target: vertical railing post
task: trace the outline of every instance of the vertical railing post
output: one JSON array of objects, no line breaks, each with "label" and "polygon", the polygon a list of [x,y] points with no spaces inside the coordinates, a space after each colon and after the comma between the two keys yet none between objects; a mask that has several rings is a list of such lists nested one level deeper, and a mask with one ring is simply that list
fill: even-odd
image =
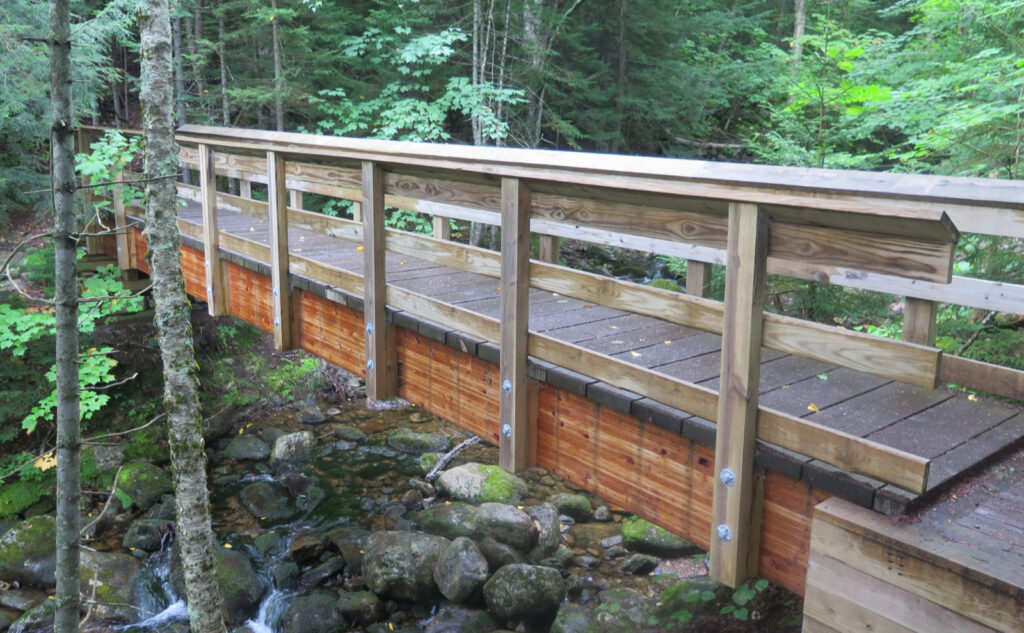
[{"label": "vertical railing post", "polygon": [[508,471],[517,472],[529,467],[529,417],[527,371],[530,244],[529,240],[530,192],[526,184],[516,178],[502,178],[501,218],[501,344],[499,361],[501,385],[500,400],[499,464]]},{"label": "vertical railing post", "polygon": [[539,235],[538,254],[538,259],[543,262],[558,264],[560,257],[560,250],[561,238],[556,236],[546,235]]},{"label": "vertical railing post", "polygon": [[362,201],[361,205],[364,239],[364,316],[366,339],[366,384],[367,398],[371,400],[383,400],[397,395],[397,351],[394,347],[394,327],[386,322],[386,262],[383,175],[380,165],[365,160],[362,164]]},{"label": "vertical railing post", "polygon": [[687,264],[685,280],[685,285],[686,293],[692,296],[705,298],[709,296],[711,277],[711,264],[697,260],[687,260]]},{"label": "vertical railing post", "polygon": [[289,206],[299,210],[303,209],[303,192],[301,191],[293,189],[289,191]]},{"label": "vertical railing post", "polygon": [[129,272],[133,267],[127,223],[127,214],[123,198],[124,194],[124,187],[121,183],[125,180],[126,174],[124,170],[117,170],[113,176],[115,182],[119,183],[114,185],[112,189],[116,244],[118,266],[124,279],[129,279]]},{"label": "vertical railing post", "polygon": [[903,331],[903,341],[929,346],[935,346],[937,309],[938,305],[935,301],[920,299],[908,296],[905,300]]},{"label": "vertical railing post", "polygon": [[252,199],[252,188],[251,181],[246,178],[239,179],[239,193],[240,197],[248,199]]},{"label": "vertical railing post", "polygon": [[444,240],[450,240],[451,234],[449,219],[441,216],[432,216],[432,234],[435,239]]},{"label": "vertical railing post", "polygon": [[756,496],[758,488],[753,464],[759,389],[761,343],[768,243],[768,224],[764,213],[756,205],[732,202],[729,209],[727,267],[716,444],[710,561],[711,575],[717,580],[734,587],[756,573],[760,518],[755,511]]},{"label": "vertical railing post", "polygon": [[[91,188],[86,187],[80,190],[81,194],[80,198],[83,210],[87,213],[85,224],[86,229],[90,234],[102,230],[98,223],[93,221],[95,214],[93,192]],[[86,236],[86,250],[88,255],[96,255],[103,252],[102,237],[96,236]],[[78,128],[76,136],[77,153],[89,153],[89,133],[82,128]],[[83,175],[79,180],[80,185],[88,185],[88,178]]]},{"label": "vertical railing post", "polygon": [[270,228],[270,243],[272,300],[274,312],[274,341],[277,350],[292,349],[291,292],[288,273],[289,267],[288,236],[288,214],[287,210],[288,194],[285,185],[285,159],[279,152],[267,151],[268,202],[268,212]]},{"label": "vertical railing post", "polygon": [[226,291],[219,249],[219,231],[217,213],[217,197],[214,164],[214,151],[206,144],[198,144],[199,172],[203,225],[206,291],[209,315],[220,316],[227,313]]}]

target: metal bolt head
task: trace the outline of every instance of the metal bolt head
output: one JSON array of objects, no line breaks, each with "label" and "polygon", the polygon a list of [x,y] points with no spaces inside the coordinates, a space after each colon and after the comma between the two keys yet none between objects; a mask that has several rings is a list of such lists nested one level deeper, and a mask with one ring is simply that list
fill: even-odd
[{"label": "metal bolt head", "polygon": [[512,384],[510,380],[507,379],[502,382],[502,390],[507,394],[511,394],[513,389]]},{"label": "metal bolt head", "polygon": [[501,431],[503,436],[507,438],[511,437],[512,431],[510,424],[505,423],[507,424],[503,424]]},{"label": "metal bolt head", "polygon": [[718,537],[721,541],[728,542],[732,540],[732,533],[730,528],[726,524],[722,524],[717,527],[717,533]]},{"label": "metal bolt head", "polygon": [[366,365],[367,369],[372,371],[374,368],[374,360],[370,359],[366,361]]},{"label": "metal bolt head", "polygon": [[280,327],[281,323],[280,319],[275,319],[274,322],[274,326],[276,327]]},{"label": "metal bolt head", "polygon": [[373,323],[367,323],[366,326],[366,333],[371,335],[374,331],[374,327]]},{"label": "metal bolt head", "polygon": [[728,487],[732,487],[736,481],[736,476],[734,472],[727,468],[724,468],[720,473],[720,479],[723,484]]},{"label": "metal bolt head", "polygon": [[274,287],[272,293],[273,291],[273,296],[279,296],[279,291],[278,287]]}]

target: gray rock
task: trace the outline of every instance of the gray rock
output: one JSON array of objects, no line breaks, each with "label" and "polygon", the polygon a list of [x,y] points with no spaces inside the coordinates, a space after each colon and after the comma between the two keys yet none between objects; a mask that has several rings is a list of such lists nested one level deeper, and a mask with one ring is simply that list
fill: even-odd
[{"label": "gray rock", "polygon": [[282,624],[281,633],[340,633],[348,628],[348,624],[337,610],[337,601],[336,597],[328,593],[320,591],[296,597],[288,606],[282,618]]},{"label": "gray rock", "polygon": [[288,432],[284,429],[272,427],[262,429],[259,433],[259,436],[267,445],[272,447],[278,438],[287,434]]},{"label": "gray rock", "polygon": [[611,633],[598,622],[596,617],[597,613],[592,607],[569,603],[565,603],[560,607],[550,629],[550,633]]},{"label": "gray rock", "polygon": [[95,595],[101,603],[93,606],[92,615],[96,620],[116,620],[127,623],[134,621],[137,612],[129,606],[133,601],[133,577],[142,565],[136,558],[127,554],[116,552],[100,552],[83,549],[81,553],[81,592],[84,597]]},{"label": "gray rock", "polygon": [[600,505],[594,512],[593,520],[600,522],[607,522],[612,520],[613,516],[610,509],[607,505]]},{"label": "gray rock", "polygon": [[487,561],[489,569],[492,573],[501,567],[508,564],[520,564],[525,562],[523,555],[508,545],[501,543],[490,537],[485,537],[477,544],[481,553]]},{"label": "gray rock", "polygon": [[637,553],[629,557],[621,567],[621,571],[628,574],[641,575],[652,571],[658,566],[658,559],[649,555]]},{"label": "gray rock", "polygon": [[425,498],[431,498],[436,495],[436,491],[433,485],[418,478],[410,478],[408,482],[411,488],[417,491]]},{"label": "gray rock", "polygon": [[47,600],[30,610],[22,614],[20,618],[13,623],[6,633],[41,633],[45,631],[52,631],[54,624],[54,600]]},{"label": "gray rock", "polygon": [[153,552],[160,549],[164,539],[168,535],[171,528],[169,521],[160,519],[140,519],[135,521],[130,525],[123,538],[122,543],[123,547],[129,549],[138,549]]},{"label": "gray rock", "polygon": [[170,476],[162,469],[148,462],[139,461],[122,467],[117,479],[117,490],[127,497],[135,506],[144,511],[158,501],[162,495],[174,491]]},{"label": "gray rock", "polygon": [[266,460],[270,455],[270,448],[264,441],[253,435],[240,435],[232,438],[225,449],[224,453],[226,458],[234,460],[246,460],[259,461]]},{"label": "gray rock", "polygon": [[362,573],[362,565],[367,539],[370,533],[360,528],[340,527],[327,532],[327,538],[331,543],[343,556],[351,574],[357,575]]},{"label": "gray rock", "polygon": [[115,445],[113,446],[93,446],[87,450],[91,450],[95,458],[97,470],[101,472],[114,469],[121,465],[124,461],[125,446],[121,445]]},{"label": "gray rock", "polygon": [[461,502],[453,502],[433,505],[418,513],[417,520],[422,530],[451,539],[462,537],[478,540],[484,536],[482,529],[480,509],[475,506]]},{"label": "gray rock", "polygon": [[646,520],[636,517],[622,523],[623,545],[632,550],[664,557],[676,557],[700,553],[702,551],[692,543]]},{"label": "gray rock", "polygon": [[534,621],[549,618],[561,603],[565,595],[565,585],[561,575],[555,568],[530,565],[506,565],[497,571],[484,585],[483,594],[490,612],[499,618],[505,620],[513,619]]},{"label": "gray rock", "polygon": [[578,494],[561,493],[553,496],[549,499],[549,503],[555,507],[561,513],[569,516],[576,520],[581,521],[590,517],[592,510],[591,502],[586,496]]},{"label": "gray rock", "polygon": [[498,625],[490,615],[485,611],[453,605],[443,605],[425,626],[424,633],[490,633],[498,629]]},{"label": "gray rock", "polygon": [[606,549],[609,548],[622,545],[623,539],[621,535],[613,535],[600,540],[601,547]]},{"label": "gray rock", "polygon": [[299,576],[299,569],[297,564],[293,561],[284,561],[274,567],[272,573],[274,585],[277,589],[284,590],[292,589],[298,584]]},{"label": "gray rock", "polygon": [[392,431],[387,440],[388,445],[399,451],[412,454],[434,453],[446,450],[449,444],[448,438],[437,434],[417,432],[405,427]]},{"label": "gray rock", "polygon": [[323,539],[319,536],[310,532],[295,535],[289,546],[289,556],[299,564],[305,564],[316,559],[323,553],[325,546]]},{"label": "gray rock", "polygon": [[[247,557],[239,551],[217,548],[215,554],[217,565],[217,578],[223,600],[228,623],[232,625],[240,624],[255,615],[265,588],[261,583]],[[177,541],[171,551],[170,578],[172,586],[178,595],[185,595],[184,577],[181,559],[180,546]]]},{"label": "gray rock", "polygon": [[479,505],[480,519],[482,533],[524,552],[528,551],[532,545],[535,537],[533,520],[527,513],[512,505],[488,502]]},{"label": "gray rock", "polygon": [[21,522],[0,537],[0,578],[8,582],[16,581],[22,584],[43,588],[52,587],[55,583],[55,550],[56,528],[55,520],[51,516],[41,515]]},{"label": "gray rock", "polygon": [[337,609],[345,618],[358,624],[368,624],[379,621],[384,617],[384,606],[379,598],[373,593],[368,591],[352,592],[344,591],[339,594]]},{"label": "gray rock", "polygon": [[635,630],[646,623],[651,614],[653,604],[637,591],[626,587],[613,587],[600,592],[598,596],[604,611],[618,613],[621,624],[617,630]]},{"label": "gray rock", "polygon": [[264,532],[255,539],[254,544],[258,551],[265,556],[272,556],[279,551],[282,541],[282,537],[275,532]]},{"label": "gray rock", "polygon": [[453,499],[473,503],[493,502],[517,505],[528,492],[526,484],[518,477],[509,473],[497,465],[484,465],[476,463],[470,463],[442,472],[437,480],[438,489]]},{"label": "gray rock", "polygon": [[145,516],[151,519],[174,520],[176,516],[176,502],[173,494],[165,494],[147,510]]},{"label": "gray rock", "polygon": [[674,613],[681,610],[685,610],[693,615],[704,614],[717,614],[722,606],[732,603],[733,590],[724,584],[719,583],[707,576],[699,576],[674,583],[666,588],[656,602],[656,615],[666,620]]},{"label": "gray rock", "polygon": [[538,530],[536,543],[530,551],[528,556],[531,560],[538,561],[552,555],[558,548],[561,538],[559,516],[557,510],[548,504],[527,507],[526,511],[533,520]]},{"label": "gray rock", "polygon": [[576,556],[573,561],[574,565],[586,569],[593,569],[599,565],[600,561],[597,557],[589,554],[581,554],[583,555]]},{"label": "gray rock", "polygon": [[11,588],[0,592],[0,607],[20,611],[27,611],[40,604],[47,599],[47,593],[41,590],[25,587],[15,589]]},{"label": "gray rock", "polygon": [[301,461],[309,457],[312,453],[315,446],[315,437],[308,430],[295,433],[291,433],[280,436],[274,442],[270,462],[275,465]]},{"label": "gray rock", "polygon": [[312,405],[304,408],[299,415],[299,420],[301,424],[316,425],[322,424],[327,421],[326,417],[318,406]]},{"label": "gray rock", "polygon": [[239,493],[239,499],[244,507],[256,518],[261,521],[275,522],[288,519],[298,514],[299,510],[285,488],[279,484],[259,481],[248,485]]},{"label": "gray rock", "polygon": [[12,611],[10,612],[0,609],[0,632],[6,631],[14,621],[17,618],[21,615]]},{"label": "gray rock", "polygon": [[333,427],[332,434],[336,439],[356,443],[362,443],[368,440],[366,433],[355,427],[344,425]]},{"label": "gray rock", "polygon": [[336,555],[331,557],[302,574],[298,584],[304,587],[310,587],[317,586],[326,582],[344,569],[345,565],[345,560],[341,555]]},{"label": "gray rock", "polygon": [[469,538],[459,537],[454,540],[440,557],[434,567],[433,578],[442,594],[450,601],[456,603],[465,603],[473,597],[488,578],[488,563],[475,544]]},{"label": "gray rock", "polygon": [[427,600],[436,593],[433,575],[434,565],[450,544],[449,540],[443,537],[411,532],[375,532],[368,537],[362,566],[364,579],[368,587],[379,595],[416,602]]}]

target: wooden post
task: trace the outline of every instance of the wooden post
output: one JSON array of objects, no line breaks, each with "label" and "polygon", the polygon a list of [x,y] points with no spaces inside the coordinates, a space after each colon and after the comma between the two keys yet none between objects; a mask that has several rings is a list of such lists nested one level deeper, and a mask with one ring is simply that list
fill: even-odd
[{"label": "wooden post", "polygon": [[267,151],[268,200],[268,211],[270,227],[270,238],[272,294],[272,300],[274,311],[274,340],[278,351],[292,349],[291,292],[288,274],[289,266],[288,239],[288,213],[287,209],[288,195],[285,186],[285,159],[279,152]]},{"label": "wooden post", "polygon": [[687,265],[685,283],[686,293],[693,296],[705,298],[709,296],[712,270],[710,263],[694,260],[687,260]]},{"label": "wooden post", "polygon": [[365,160],[362,164],[362,202],[361,206],[364,237],[364,313],[366,340],[366,386],[367,398],[371,400],[383,400],[397,395],[397,351],[393,343],[394,335],[389,335],[389,325],[386,321],[386,286],[385,265],[386,261],[385,242],[383,174],[379,165]]},{"label": "wooden post", "polygon": [[450,240],[451,234],[449,219],[441,216],[433,216],[432,218],[433,234],[433,238],[441,240]]},{"label": "wooden post", "polygon": [[753,462],[758,402],[760,359],[768,241],[767,219],[755,204],[733,203],[729,207],[727,269],[716,446],[710,561],[711,576],[733,588],[756,573],[760,518],[754,514],[757,488]]},{"label": "wooden post", "polygon": [[502,178],[501,222],[501,332],[500,371],[501,385],[500,408],[499,464],[508,471],[517,472],[529,467],[529,421],[527,367],[528,325],[530,191],[520,179]]},{"label": "wooden post", "polygon": [[[92,233],[102,230],[98,223],[92,222],[96,214],[93,205],[93,194],[91,188],[82,188],[80,198],[83,209],[87,218],[84,223],[85,231]],[[86,236],[86,250],[88,255],[95,255],[103,253],[102,238],[97,236]],[[79,127],[76,134],[77,153],[87,153],[89,149],[88,133]],[[80,186],[89,184],[87,177],[83,176],[79,181]]]},{"label": "wooden post", "polygon": [[303,192],[295,189],[289,191],[290,198],[290,202],[289,206],[299,210],[303,209]]},{"label": "wooden post", "polygon": [[358,222],[363,222],[362,206],[360,202],[353,202],[352,209],[351,208],[353,221]]},{"label": "wooden post", "polygon": [[[126,210],[123,199],[123,188],[122,184],[115,184],[112,190],[116,242],[117,248],[117,262],[122,275],[122,279],[128,280],[130,276],[128,272],[133,266],[131,255],[131,248],[128,231]],[[114,173],[114,180],[119,183],[125,181],[125,173],[122,169]]]},{"label": "wooden post", "polygon": [[252,192],[251,181],[246,178],[239,179],[239,189],[240,197],[248,199],[252,199]]},{"label": "wooden post", "polygon": [[903,332],[903,341],[934,347],[935,343],[935,334],[938,302],[907,296],[905,302]]},{"label": "wooden post", "polygon": [[538,259],[543,262],[558,264],[560,256],[560,248],[561,238],[556,236],[546,235],[539,235]]},{"label": "wooden post", "polygon": [[219,250],[219,230],[216,212],[216,189],[213,151],[206,144],[199,144],[198,149],[203,225],[206,289],[208,308],[210,316],[220,316],[227,313],[226,295],[223,282],[224,277]]}]

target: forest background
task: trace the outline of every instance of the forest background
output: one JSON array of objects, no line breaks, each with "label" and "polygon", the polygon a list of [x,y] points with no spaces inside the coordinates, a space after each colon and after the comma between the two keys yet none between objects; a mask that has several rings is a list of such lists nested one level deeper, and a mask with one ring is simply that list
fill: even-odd
[{"label": "forest background", "polygon": [[[344,0],[180,0],[172,2],[179,123],[197,123],[394,139],[635,154],[803,166],[1009,178],[1024,176],[1024,0]],[[0,225],[48,214],[49,158],[49,113],[46,34],[48,4],[35,0],[5,0],[0,20]],[[139,0],[73,0],[74,105],[78,122],[125,128],[139,127]],[[773,276],[768,293],[773,310],[889,336],[900,337],[902,322],[898,297]],[[937,346],[963,355],[1024,370],[1024,317],[945,305],[939,310]],[[31,366],[49,367],[44,353],[53,344],[39,335],[11,361],[1,360],[0,477],[12,475],[24,422],[50,388],[43,372],[26,371]],[[1018,240],[965,233],[957,253],[956,274],[1024,284],[1024,245]],[[685,279],[685,261],[653,257],[637,280],[676,289]],[[38,335],[43,317],[11,295],[0,306],[0,332],[16,333],[31,320]],[[130,159],[131,144],[115,142],[79,165],[84,174],[99,178],[113,162]],[[305,207],[331,214],[347,213],[339,202],[307,195]],[[608,254],[590,248],[570,263],[595,268],[606,266]],[[401,229],[426,229],[428,220],[396,212],[389,220]],[[24,263],[25,272],[52,270],[44,252]],[[28,496],[15,503],[0,497],[0,518],[29,503]],[[486,242],[487,235],[458,226],[465,241]],[[723,273],[717,265],[711,295],[721,292]],[[0,345],[3,355],[19,347]]]}]

